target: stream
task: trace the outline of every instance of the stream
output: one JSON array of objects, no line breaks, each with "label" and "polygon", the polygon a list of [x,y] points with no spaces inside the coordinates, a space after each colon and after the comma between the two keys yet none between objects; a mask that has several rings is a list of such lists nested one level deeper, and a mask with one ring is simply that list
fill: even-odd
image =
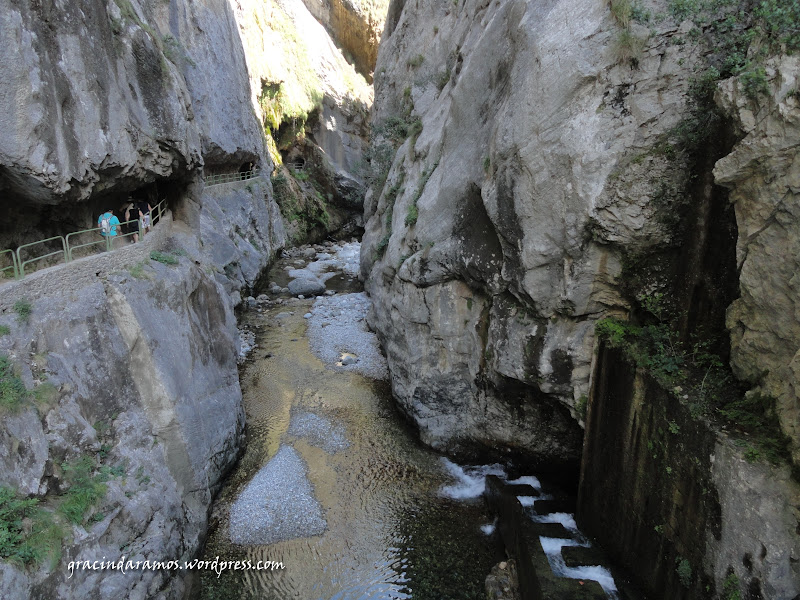
[{"label": "stream", "polygon": [[[346,599],[460,599],[485,598],[484,581],[492,566],[503,558],[489,515],[474,483],[460,468],[421,445],[392,402],[383,359],[372,334],[367,333],[364,318],[368,302],[352,272],[354,245],[325,249],[338,250],[350,260],[350,271],[324,263],[330,253],[318,254],[315,274],[322,279],[334,278],[336,291],[315,300],[291,298],[284,292],[242,315],[241,326],[254,332],[255,345],[239,371],[247,419],[246,450],[216,500],[203,559],[278,561],[283,569],[201,572],[198,596],[205,600],[252,598],[281,600]],[[285,285],[292,268],[306,268],[296,254],[279,261],[270,274],[274,290]]]}]

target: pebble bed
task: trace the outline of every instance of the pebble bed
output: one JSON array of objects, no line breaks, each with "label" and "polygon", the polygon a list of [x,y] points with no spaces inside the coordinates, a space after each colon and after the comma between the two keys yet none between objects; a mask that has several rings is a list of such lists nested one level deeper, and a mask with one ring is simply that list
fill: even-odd
[{"label": "pebble bed", "polygon": [[275,455],[253,478],[231,507],[229,536],[233,543],[243,545],[265,545],[285,540],[322,534],[328,528],[320,505],[313,495],[313,488],[307,477],[307,467],[299,452],[283,444]]},{"label": "pebble bed", "polygon": [[320,448],[329,454],[333,454],[350,446],[345,433],[345,429],[342,425],[332,423],[329,419],[311,412],[295,411],[292,416],[288,430],[289,435],[305,438],[312,445]]},{"label": "pebble bed", "polygon": [[326,365],[336,370],[357,372],[367,377],[378,380],[388,380],[388,369],[385,357],[382,354],[376,335],[367,328],[366,316],[371,303],[365,292],[349,294],[338,294],[334,296],[318,297],[311,309],[307,334],[312,352]]}]

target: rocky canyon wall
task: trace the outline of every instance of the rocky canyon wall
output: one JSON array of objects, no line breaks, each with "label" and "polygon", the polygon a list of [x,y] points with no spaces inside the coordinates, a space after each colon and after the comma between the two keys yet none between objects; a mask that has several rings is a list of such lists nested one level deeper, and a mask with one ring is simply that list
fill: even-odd
[{"label": "rocky canyon wall", "polygon": [[[0,142],[0,191],[4,196],[0,245],[13,248],[25,242],[94,226],[100,209],[117,206],[131,194],[168,202],[169,213],[140,244],[42,271],[0,286],[2,334],[3,384],[17,390],[13,406],[5,403],[0,485],[23,498],[36,499],[40,510],[26,527],[55,522],[51,534],[52,556],[3,555],[0,594],[3,598],[182,598],[185,592],[182,574],[159,570],[68,572],[69,561],[128,558],[155,561],[192,559],[204,540],[211,498],[239,452],[244,424],[236,362],[239,344],[233,309],[286,241],[286,229],[269,177],[273,164],[264,127],[263,86],[276,78],[299,86],[290,61],[278,58],[298,51],[279,35],[271,10],[280,10],[285,25],[294,3],[167,2],[100,0],[82,4],[5,2],[1,6],[0,122],[6,132]],[[364,121],[349,130],[343,125],[372,101],[363,77],[356,96],[348,77],[358,80],[320,25],[307,16],[318,28],[293,42],[324,47],[307,65],[319,83],[326,112],[319,125],[320,153],[329,155],[332,172],[347,172],[359,158]],[[241,182],[204,186],[205,176],[238,171],[260,165],[265,175]],[[65,509],[78,492],[94,498],[78,512]]]},{"label": "rocky canyon wall", "polygon": [[[657,192],[663,184],[679,190],[686,181],[685,165],[653,150],[683,116],[690,68],[699,58],[689,47],[671,43],[679,28],[666,22],[656,26],[635,67],[613,50],[618,26],[603,3],[572,1],[495,3],[469,0],[461,3],[421,2],[416,10],[398,1],[391,5],[376,70],[375,124],[390,123],[403,115],[418,128],[395,152],[386,183],[367,195],[362,271],[376,305],[372,321],[385,342],[393,373],[395,396],[420,427],[423,437],[443,448],[460,451],[484,442],[514,445],[512,439],[525,439],[530,458],[567,460],[575,467],[580,450],[579,400],[588,394],[596,319],[629,309],[620,284],[625,253],[648,251],[673,244],[674,231],[657,215],[672,211],[675,198]],[[555,425],[556,436],[544,433]]]},{"label": "rocky canyon wall", "polygon": [[[384,343],[391,369],[394,395],[427,444],[460,456],[510,455],[544,470],[574,473],[582,463],[580,521],[654,592],[689,598],[734,593],[792,598],[798,589],[795,534],[800,506],[780,433],[770,430],[781,458],[764,459],[764,441],[746,428],[745,419],[779,425],[797,459],[797,294],[793,286],[798,225],[792,207],[797,194],[797,67],[776,45],[761,67],[727,79],[720,76],[725,49],[706,44],[718,30],[669,2],[644,2],[625,16],[607,3],[576,0],[487,2],[396,1],[390,6],[375,73],[375,169],[365,201],[366,231],[362,248],[362,275],[375,304],[370,320]],[[628,339],[627,353],[597,355],[596,323],[608,317],[621,319],[617,343],[629,333],[660,336],[662,346],[676,345],[655,357]],[[704,367],[696,384],[689,384],[699,351],[710,351],[721,366]],[[729,407],[763,403],[750,417]],[[721,373],[711,392],[708,373]],[[764,484],[764,494],[748,481],[750,476]]]}]

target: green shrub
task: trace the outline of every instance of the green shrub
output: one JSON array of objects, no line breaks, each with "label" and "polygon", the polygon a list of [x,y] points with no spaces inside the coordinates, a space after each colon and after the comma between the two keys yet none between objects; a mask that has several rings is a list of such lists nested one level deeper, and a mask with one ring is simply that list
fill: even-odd
[{"label": "green shrub", "polygon": [[405,219],[405,225],[408,227],[415,225],[417,221],[418,215],[418,209],[416,204],[413,203],[409,205],[407,213]]},{"label": "green shrub", "polygon": [[21,378],[15,372],[14,366],[7,355],[0,354],[0,407],[6,410],[16,411],[30,396],[30,392],[26,388]]},{"label": "green shrub", "polygon": [[740,75],[740,79],[743,85],[745,94],[750,98],[756,100],[760,95],[765,95],[769,93],[769,88],[767,82],[765,68],[760,66],[745,72]]},{"label": "green shrub", "polygon": [[752,448],[745,452],[745,457],[748,461],[752,462],[760,458],[762,451],[765,458],[774,465],[789,459],[790,453],[790,440],[782,431],[775,407],[776,401],[774,397],[758,392],[749,392],[743,396],[729,401],[719,408],[719,414],[733,426],[747,433],[752,439],[758,449]]},{"label": "green shrub", "polygon": [[150,252],[150,259],[168,265],[175,265],[179,263],[178,259],[170,254],[160,252],[155,250]]},{"label": "green shrub", "polygon": [[68,463],[62,463],[65,480],[69,483],[69,487],[58,510],[70,523],[81,524],[84,520],[88,511],[103,498],[106,492],[105,477],[101,474],[95,474],[95,463],[90,457],[84,456],[75,461]]},{"label": "green shrub", "polygon": [[21,547],[25,538],[23,530],[23,520],[34,513],[39,501],[35,499],[22,499],[9,487],[0,487],[0,557],[26,563],[32,559],[29,553],[23,551]]},{"label": "green shrub", "polygon": [[384,236],[378,243],[375,250],[376,258],[382,258],[388,246],[391,235],[391,232],[387,232]]},{"label": "green shrub", "polygon": [[598,337],[607,341],[611,347],[618,348],[622,347],[626,340],[626,338],[631,330],[631,326],[614,318],[605,318],[598,321],[595,326],[595,332]]},{"label": "green shrub", "polygon": [[575,405],[575,409],[580,418],[585,421],[587,415],[588,397],[585,395],[581,395]]},{"label": "green shrub", "polygon": [[14,312],[17,314],[17,318],[18,322],[24,323],[28,324],[32,310],[32,305],[30,301],[24,298],[23,298],[16,301],[13,307]]},{"label": "green shrub", "polygon": [[50,555],[52,567],[57,562],[60,555],[61,543],[64,533],[62,528],[53,519],[51,514],[39,507],[37,498],[23,499],[13,489],[6,487],[0,487],[0,557],[17,564],[37,563],[45,557]]},{"label": "green shrub", "polygon": [[688,560],[679,556],[676,560],[676,571],[681,584],[686,588],[690,587],[692,580],[692,569]]},{"label": "green shrub", "polygon": [[722,600],[741,600],[740,583],[738,578],[735,573],[731,572],[726,577],[723,583]]}]

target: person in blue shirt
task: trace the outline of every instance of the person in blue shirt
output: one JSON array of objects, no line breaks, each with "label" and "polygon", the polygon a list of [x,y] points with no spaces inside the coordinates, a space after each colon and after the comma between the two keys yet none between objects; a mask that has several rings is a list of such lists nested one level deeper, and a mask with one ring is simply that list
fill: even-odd
[{"label": "person in blue shirt", "polygon": [[113,211],[107,209],[98,219],[98,225],[100,229],[100,234],[109,241],[112,241],[117,234],[117,228],[121,225],[118,217],[114,215]]}]

